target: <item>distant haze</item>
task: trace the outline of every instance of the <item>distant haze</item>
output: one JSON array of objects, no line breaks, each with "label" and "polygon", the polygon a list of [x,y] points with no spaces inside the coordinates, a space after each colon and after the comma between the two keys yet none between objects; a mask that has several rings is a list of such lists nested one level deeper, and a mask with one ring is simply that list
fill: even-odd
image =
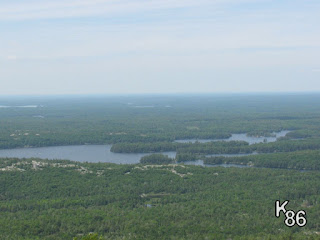
[{"label": "distant haze", "polygon": [[152,93],[251,92],[285,92],[320,91],[320,0],[314,0],[124,0],[56,0],[0,1],[0,94],[81,94]]}]

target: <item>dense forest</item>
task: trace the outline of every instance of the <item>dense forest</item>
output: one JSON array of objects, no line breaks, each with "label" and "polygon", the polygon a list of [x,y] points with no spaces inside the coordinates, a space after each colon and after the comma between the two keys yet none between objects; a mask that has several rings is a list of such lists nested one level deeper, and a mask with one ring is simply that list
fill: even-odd
[{"label": "dense forest", "polygon": [[[0,148],[13,148],[29,146],[35,147],[47,146],[87,144],[142,143],[148,144],[161,142],[167,148],[175,148],[172,142],[179,139],[224,139],[230,137],[234,133],[245,133],[251,136],[266,136],[282,130],[291,130],[285,139],[320,138],[320,110],[318,104],[320,100],[320,95],[313,94],[305,95],[274,95],[262,96],[254,95],[211,95],[187,96],[183,95],[171,96],[131,96],[105,97],[101,96],[91,97],[40,97],[0,98],[0,106],[8,106],[0,108]],[[34,106],[36,107],[18,107],[24,105]]]},{"label": "dense forest", "polygon": [[[0,97],[0,149],[31,147],[96,144],[112,144],[111,151],[115,153],[150,153],[140,159],[140,164],[124,165],[105,163],[84,163],[60,160],[0,158],[0,239],[74,239],[78,240],[103,239],[320,239],[320,161],[320,94],[231,95],[189,95],[102,96]],[[290,200],[290,209],[307,211],[308,224],[304,227],[285,227],[283,213],[279,219],[274,216],[274,205],[276,200]],[[268,138],[283,130],[288,130],[287,134],[272,142],[250,143],[245,141],[227,140],[235,134],[244,134],[248,136]],[[218,164],[239,164],[247,168],[222,168]],[[188,163],[201,159],[205,166],[192,166]],[[175,160],[161,154],[168,151],[176,153]],[[179,142],[178,140],[196,140],[192,142]]]},{"label": "dense forest", "polygon": [[148,155],[143,157],[140,159],[140,163],[145,164],[158,164],[162,165],[163,164],[167,164],[174,163],[174,159],[171,158],[165,155],[161,154],[151,154],[153,155]]},{"label": "dense forest", "polygon": [[251,153],[255,152],[262,153],[287,152],[303,150],[313,150],[320,149],[320,138],[311,138],[298,140],[289,140],[285,138],[280,138],[277,142],[263,143],[258,143],[250,145],[246,142],[242,141],[234,141],[226,142],[222,141],[201,143],[200,142],[190,143],[163,142],[143,143],[139,142],[137,143],[117,143],[112,146],[111,151],[118,153],[149,153],[156,152],[175,151],[183,153],[211,154],[228,154]]},{"label": "dense forest", "polygon": [[[223,168],[207,168],[195,166],[173,165],[120,165],[104,163],[79,163],[75,162],[33,159],[1,159],[0,190],[1,194],[0,207],[0,229],[1,239],[83,239],[89,239],[86,235],[92,232],[104,239],[319,239],[319,232],[320,171],[302,172],[292,170]],[[282,201],[290,198],[290,208],[295,210],[304,209],[307,213],[308,224],[302,228],[297,227],[289,228],[284,225],[284,215],[277,219],[274,215],[274,202],[278,199]]]},{"label": "dense forest", "polygon": [[239,164],[253,166],[257,167],[280,168],[292,169],[303,170],[320,170],[320,153],[319,149],[314,151],[299,151],[287,153],[262,154],[253,155],[249,156],[227,157],[222,156],[216,157],[206,157],[202,158],[205,164],[220,164],[225,163]]}]

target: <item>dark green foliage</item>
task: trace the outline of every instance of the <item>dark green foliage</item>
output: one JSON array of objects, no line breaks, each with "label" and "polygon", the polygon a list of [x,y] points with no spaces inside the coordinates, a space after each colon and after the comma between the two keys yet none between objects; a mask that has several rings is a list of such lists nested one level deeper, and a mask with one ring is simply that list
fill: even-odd
[{"label": "dark green foliage", "polygon": [[73,238],[73,240],[103,240],[103,237],[98,235],[99,234],[90,233],[92,234],[85,235],[87,236],[77,237]]},{"label": "dark green foliage", "polygon": [[287,153],[260,154],[240,157],[209,157],[203,158],[205,164],[216,164],[227,163],[247,165],[258,167],[277,168],[281,168],[303,170],[320,170],[320,150],[310,151],[298,151]]},{"label": "dark green foliage", "polygon": [[176,156],[176,160],[177,162],[181,162],[194,161],[199,159],[199,156],[195,154],[189,153],[178,153]]},{"label": "dark green foliage", "polygon": [[[59,97],[15,99],[0,99],[1,105],[40,105],[36,108],[0,108],[0,148],[7,148],[86,144],[113,144],[112,152],[142,152],[147,153],[171,151],[177,151],[176,161],[181,162],[202,158],[209,164],[231,163],[255,166],[244,169],[214,167],[210,168],[180,165],[166,165],[174,160],[161,155],[152,155],[145,158],[145,165],[121,165],[98,163],[94,164],[63,161],[50,161],[35,159],[14,159],[4,158],[0,160],[0,239],[83,239],[150,239],[319,239],[320,225],[320,177],[319,173],[320,129],[320,94],[303,95],[280,95],[252,96],[236,95],[169,96],[91,97]],[[250,136],[268,136],[283,129],[292,131],[274,143],[249,144],[245,142],[178,143],[173,141],[180,139],[226,139],[234,133],[246,133]],[[283,225],[283,215],[278,219],[274,217],[274,201],[290,199],[290,208],[296,210],[303,209],[307,211],[308,225],[303,228],[288,228]],[[204,158],[204,155],[213,154],[254,153],[269,153],[267,154],[228,158],[224,157]],[[253,168],[255,167],[282,168],[316,170],[304,172],[292,170]],[[140,107],[146,105],[155,107],[151,108]]]},{"label": "dark green foliage", "polygon": [[269,143],[263,143],[255,144],[250,146],[251,151],[256,151],[262,153],[284,152],[288,152],[304,150],[311,150],[320,149],[320,139],[318,138],[309,138],[311,139],[299,140],[285,140]]},{"label": "dark green foliage", "polygon": [[[128,146],[128,150],[120,150],[114,145],[114,152],[135,152],[170,151],[176,148],[176,144],[169,144],[176,139],[224,139],[230,137],[232,133],[243,133],[266,136],[285,129],[292,130],[286,139],[297,138],[320,138],[320,95],[292,95],[247,96],[235,95],[169,96],[162,96],[154,97],[150,96],[112,97],[46,97],[40,98],[12,99],[0,98],[0,104],[13,106],[26,105],[38,105],[38,108],[0,108],[0,148],[12,148],[30,146],[46,146],[88,144],[138,143],[140,145]],[[140,108],[141,106],[151,105],[155,108]],[[154,145],[147,145],[151,143],[157,143]]]},{"label": "dark green foliage", "polygon": [[144,153],[157,152],[172,151],[176,151],[180,153],[196,153],[203,154],[226,153],[249,153],[254,150],[250,148],[248,143],[243,141],[231,141],[229,142],[219,141],[217,142],[212,142],[202,143],[198,142],[194,143],[159,142],[149,143],[118,143],[113,145],[111,149],[112,152],[123,153]]},{"label": "dark green foliage", "polygon": [[261,143],[249,145],[247,142],[241,141],[237,141],[223,142],[223,141],[203,143],[195,142],[197,143],[174,143],[166,142],[144,143],[122,143],[114,144],[111,149],[112,152],[123,153],[150,153],[155,152],[176,151],[179,153],[208,154],[232,154],[251,153],[255,152],[262,153],[287,152],[299,151],[304,150],[311,150],[320,149],[320,139],[309,138],[311,139],[299,140],[295,140],[283,139],[280,141],[268,143]]},{"label": "dark green foliage", "polygon": [[[247,169],[229,168],[207,168],[192,166],[160,165],[156,167],[152,166],[146,168],[142,165],[120,165],[100,163],[76,163],[76,167],[72,167],[73,162],[63,161],[58,165],[46,165],[36,170],[30,169],[22,172],[14,171],[1,171],[0,176],[0,233],[1,239],[73,239],[87,239],[89,232],[96,233],[95,237],[102,236],[102,239],[249,239],[287,239],[288,235],[295,239],[317,239],[315,232],[319,231],[320,197],[320,172],[301,172],[290,170],[264,169],[252,168]],[[282,200],[290,199],[290,208],[296,210],[303,209],[307,210],[308,224],[303,228],[288,228],[283,225],[283,214],[279,219],[274,216],[274,202],[278,199]],[[17,160],[1,159],[0,162],[7,161],[7,166],[11,166]],[[88,172],[82,174],[76,169],[80,167],[86,168]],[[52,164],[59,163],[55,161],[43,161]]]},{"label": "dark green foliage", "polygon": [[169,142],[162,142],[144,143],[138,142],[136,143],[119,143],[113,144],[111,148],[111,152],[120,153],[146,153],[161,152],[172,151],[176,151],[177,147],[177,146],[181,145],[181,144]]},{"label": "dark green foliage", "polygon": [[145,164],[169,164],[174,163],[174,159],[170,158],[166,155],[160,154],[151,154],[153,155],[148,155],[143,157],[140,159],[140,163]]}]

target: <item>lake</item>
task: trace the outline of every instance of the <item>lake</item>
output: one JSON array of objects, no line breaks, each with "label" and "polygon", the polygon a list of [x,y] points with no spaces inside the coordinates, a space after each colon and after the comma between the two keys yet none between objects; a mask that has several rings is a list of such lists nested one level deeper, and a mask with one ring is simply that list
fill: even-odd
[{"label": "lake", "polygon": [[[114,153],[110,151],[112,145],[80,145],[76,146],[57,146],[51,147],[29,148],[5,149],[0,151],[0,157],[30,158],[32,157],[46,159],[62,159],[83,162],[104,162],[120,164],[135,164],[140,162],[141,157],[152,154],[150,153]],[[224,139],[224,141],[240,140],[249,142],[251,144],[265,141],[265,137],[249,137],[245,134],[234,134],[228,139]],[[231,157],[251,155],[258,154],[254,152],[249,154],[212,154],[206,156],[220,156]],[[275,137],[268,137],[266,138],[268,142],[276,141],[278,137],[284,136],[290,131],[282,131],[277,133]],[[164,152],[161,154],[167,155],[172,158],[175,158],[177,152]],[[201,165],[206,166],[200,160],[195,162],[188,162],[184,164]],[[229,166],[240,167],[246,167],[241,165],[227,164],[220,164],[220,166],[231,167]],[[200,142],[207,141],[222,141],[217,139],[215,140],[195,140]],[[193,140],[177,140],[181,142],[189,142]],[[210,165],[214,167],[218,165]]]},{"label": "lake", "polygon": [[266,142],[276,142],[279,137],[283,137],[288,133],[291,131],[285,130],[278,132],[273,132],[274,136],[268,137],[261,137],[249,136],[245,133],[241,134],[232,134],[232,136],[226,139],[187,139],[175,140],[175,142],[183,143],[187,143],[189,142],[193,143],[197,141],[201,143],[219,141],[245,141],[249,143],[250,145],[252,144]]},{"label": "lake", "polygon": [[[0,157],[32,158],[31,157],[46,159],[63,159],[82,162],[104,162],[122,164],[134,164],[139,163],[141,157],[151,154],[149,153],[114,153],[110,151],[112,145],[80,145],[78,146],[60,146],[50,147],[30,148],[26,148],[8,149],[0,150]],[[164,152],[161,154],[167,155],[172,158],[175,158],[176,152]]]},{"label": "lake", "polygon": [[[152,154],[150,153],[114,153],[110,151],[112,145],[80,145],[76,146],[60,146],[48,147],[30,148],[26,148],[8,149],[0,150],[0,157],[24,158],[28,158],[35,157],[33,158],[52,159],[60,159],[76,161],[81,162],[104,162],[120,164],[136,164],[140,162],[141,157]],[[214,165],[204,164],[202,160],[193,161],[183,163],[189,165],[197,165],[211,167],[223,166],[224,167],[241,167],[239,168],[250,167],[245,165],[229,164],[222,164]],[[230,157],[250,155],[258,153],[253,153],[251,154],[212,154],[207,156],[221,156]],[[175,158],[177,152],[162,152],[162,154],[167,155],[172,158]]]}]

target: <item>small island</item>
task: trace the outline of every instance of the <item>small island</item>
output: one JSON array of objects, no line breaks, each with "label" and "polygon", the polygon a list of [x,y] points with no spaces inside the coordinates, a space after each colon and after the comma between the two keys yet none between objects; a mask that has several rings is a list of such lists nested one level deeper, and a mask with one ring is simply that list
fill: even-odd
[{"label": "small island", "polygon": [[145,164],[156,164],[160,165],[165,164],[171,164],[175,162],[175,160],[174,159],[167,156],[168,155],[158,154],[153,154],[145,156],[140,159],[140,163]]}]

